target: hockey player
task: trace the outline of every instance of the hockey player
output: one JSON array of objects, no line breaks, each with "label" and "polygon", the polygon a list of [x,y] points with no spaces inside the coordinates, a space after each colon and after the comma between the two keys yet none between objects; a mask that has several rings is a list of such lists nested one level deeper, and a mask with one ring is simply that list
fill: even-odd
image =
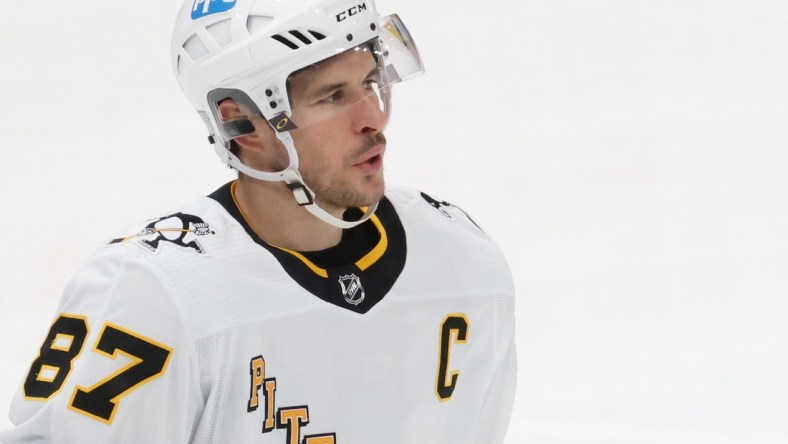
[{"label": "hockey player", "polygon": [[136,225],[96,251],[67,286],[48,334],[13,399],[10,417],[16,428],[0,434],[4,443],[280,443],[284,444],[453,443],[497,443],[503,441],[514,397],[513,286],[507,264],[492,240],[459,208],[411,189],[384,186],[382,167],[392,84],[422,73],[421,60],[411,37],[398,16],[379,17],[373,0],[187,0],[177,19],[172,44],[174,70],[183,89],[209,129],[211,142],[223,161],[239,171],[239,178],[178,211]]}]

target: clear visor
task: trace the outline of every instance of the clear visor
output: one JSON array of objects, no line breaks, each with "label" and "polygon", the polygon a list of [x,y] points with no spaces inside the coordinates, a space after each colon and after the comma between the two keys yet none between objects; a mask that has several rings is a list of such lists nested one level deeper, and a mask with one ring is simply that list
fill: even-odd
[{"label": "clear visor", "polygon": [[424,69],[419,52],[410,34],[398,15],[393,14],[380,19],[380,27],[379,44],[384,56],[384,67],[389,84],[407,80],[422,74]]},{"label": "clear visor", "polygon": [[[291,112],[264,117],[248,96],[239,90],[217,90],[208,95],[223,139],[227,141],[251,132],[266,120],[278,132],[296,131],[352,113],[355,118],[383,119],[384,126],[390,112],[390,88],[395,83],[415,77],[423,73],[423,65],[417,49],[408,31],[395,13],[380,20],[378,37],[355,47],[343,51],[334,56],[294,72],[287,78],[287,88]],[[241,110],[240,115],[223,118],[219,109],[219,102],[229,98],[235,100]]]}]

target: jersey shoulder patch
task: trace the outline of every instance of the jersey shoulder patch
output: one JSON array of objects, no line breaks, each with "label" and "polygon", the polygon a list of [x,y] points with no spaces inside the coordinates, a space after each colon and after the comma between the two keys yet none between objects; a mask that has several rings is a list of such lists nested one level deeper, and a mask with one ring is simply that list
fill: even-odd
[{"label": "jersey shoulder patch", "polygon": [[396,185],[392,186],[387,186],[386,191],[386,195],[392,202],[398,210],[407,213],[415,210],[419,218],[427,217],[432,218],[428,215],[431,213],[445,219],[457,222],[469,222],[470,227],[486,235],[486,232],[471,218],[469,214],[459,207],[444,200],[416,189]]},{"label": "jersey shoulder patch", "polygon": [[420,196],[425,202],[436,210],[446,218],[452,219],[460,217],[469,221],[477,228],[483,232],[484,230],[470,217],[471,216],[459,207],[443,200],[436,199],[429,195],[423,192],[420,192]]},{"label": "jersey shoulder patch", "polygon": [[157,254],[161,249],[173,247],[180,250],[192,252],[202,256],[208,252],[200,240],[216,234],[211,224],[207,222],[201,217],[186,212],[177,212],[142,222],[144,226],[123,236],[112,239],[106,245],[112,245],[130,243],[134,243],[142,247],[150,253]]}]

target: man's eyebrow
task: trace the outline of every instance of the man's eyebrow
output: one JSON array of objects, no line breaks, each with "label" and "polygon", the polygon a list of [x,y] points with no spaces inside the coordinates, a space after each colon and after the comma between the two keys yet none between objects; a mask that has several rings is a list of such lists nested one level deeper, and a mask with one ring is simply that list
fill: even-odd
[{"label": "man's eyebrow", "polygon": [[319,88],[310,94],[310,97],[314,97],[321,96],[337,89],[343,88],[343,87],[347,86],[347,82],[339,82],[337,83],[333,83],[325,85]]},{"label": "man's eyebrow", "polygon": [[379,69],[377,65],[371,69],[367,75],[366,78],[368,78],[371,76],[375,75],[376,73]]},{"label": "man's eyebrow", "polygon": [[[347,86],[349,84],[346,82],[338,82],[324,85],[315,90],[314,92],[310,93],[310,97],[316,97],[321,96],[330,92]],[[378,70],[377,66],[370,70],[365,79],[375,76]]]}]

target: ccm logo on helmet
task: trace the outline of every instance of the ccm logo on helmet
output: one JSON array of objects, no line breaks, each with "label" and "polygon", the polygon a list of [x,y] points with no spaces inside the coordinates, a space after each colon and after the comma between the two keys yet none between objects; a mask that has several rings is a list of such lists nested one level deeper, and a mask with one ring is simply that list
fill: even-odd
[{"label": "ccm logo on helmet", "polygon": [[194,3],[191,14],[191,19],[197,19],[205,16],[230,10],[235,6],[237,0],[195,0]]},{"label": "ccm logo on helmet", "polygon": [[348,18],[357,14],[362,11],[367,11],[367,6],[365,2],[361,4],[356,6],[351,7],[351,8],[336,15],[337,21],[338,23]]}]

